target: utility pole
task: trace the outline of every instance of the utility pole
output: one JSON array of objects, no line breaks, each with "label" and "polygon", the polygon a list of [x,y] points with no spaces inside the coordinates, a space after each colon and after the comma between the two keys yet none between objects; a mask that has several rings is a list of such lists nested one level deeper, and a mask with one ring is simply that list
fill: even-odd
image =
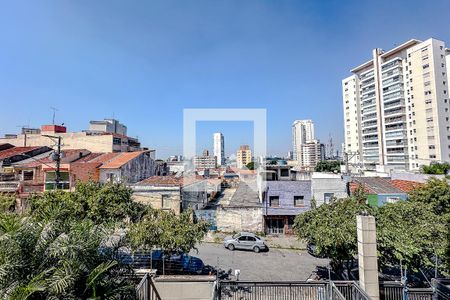
[{"label": "utility pole", "polygon": [[59,184],[61,180],[60,172],[61,156],[61,140],[62,140],[61,136],[56,136],[46,135],[42,135],[49,138],[53,140],[53,139],[57,139],[57,150],[53,158],[55,160],[56,164],[56,176],[55,181],[56,185],[56,189],[59,189]]},{"label": "utility pole", "polygon": [[345,169],[346,175],[350,175],[349,164],[349,160],[351,159],[359,153],[358,151],[353,153],[351,152],[344,152],[343,155],[344,160],[345,164]]}]

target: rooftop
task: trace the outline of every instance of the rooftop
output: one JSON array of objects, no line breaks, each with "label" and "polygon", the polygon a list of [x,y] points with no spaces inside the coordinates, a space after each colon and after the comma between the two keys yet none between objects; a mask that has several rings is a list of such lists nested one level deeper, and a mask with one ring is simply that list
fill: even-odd
[{"label": "rooftop", "polygon": [[351,190],[354,191],[359,184],[363,185],[366,192],[376,194],[402,194],[406,192],[398,188],[393,184],[392,185],[391,180],[383,178],[377,177],[359,177],[357,178],[353,178],[353,181],[351,185]]},{"label": "rooftop", "polygon": [[4,160],[4,159],[12,157],[17,155],[26,154],[29,152],[42,148],[44,147],[36,146],[34,147],[15,147],[0,151],[0,160]]},{"label": "rooftop", "polygon": [[135,152],[122,152],[117,155],[108,162],[105,163],[99,168],[104,169],[115,169],[119,168],[140,155],[144,153],[147,153],[149,151],[137,151]]},{"label": "rooftop", "polygon": [[199,182],[204,181],[201,178],[192,176],[179,176],[173,175],[171,176],[153,176],[143,180],[137,183],[137,185],[141,185],[162,186],[160,187],[169,186],[185,186]]}]

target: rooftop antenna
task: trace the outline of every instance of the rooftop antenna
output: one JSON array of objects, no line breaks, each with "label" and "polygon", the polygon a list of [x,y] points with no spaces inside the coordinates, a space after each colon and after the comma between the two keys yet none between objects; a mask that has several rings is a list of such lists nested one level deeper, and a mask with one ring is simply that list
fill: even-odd
[{"label": "rooftop antenna", "polygon": [[27,134],[26,130],[23,129],[29,128],[29,123],[27,127],[27,125],[17,125],[16,127],[22,128],[21,129],[21,134],[24,134],[24,140],[23,147],[27,147]]},{"label": "rooftop antenna", "polygon": [[55,119],[56,111],[58,111],[58,109],[54,107],[50,107],[51,110],[53,110],[52,123],[52,125],[55,125]]}]

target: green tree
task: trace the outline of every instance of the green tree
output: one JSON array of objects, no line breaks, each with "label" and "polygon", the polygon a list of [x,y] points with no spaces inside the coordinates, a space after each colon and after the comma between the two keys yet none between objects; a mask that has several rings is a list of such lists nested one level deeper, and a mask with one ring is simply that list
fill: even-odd
[{"label": "green tree", "polygon": [[377,215],[377,247],[380,254],[379,259],[381,265],[398,265],[400,262],[412,270],[416,271],[420,268],[433,267],[435,263],[434,260],[435,255],[441,258],[445,256],[445,251],[447,243],[446,235],[447,235],[445,219],[441,216],[435,214],[432,206],[421,202],[401,201],[394,204],[388,204],[380,208]]},{"label": "green tree", "polygon": [[0,212],[10,211],[14,211],[15,207],[16,201],[15,197],[11,195],[0,193]]},{"label": "green tree", "polygon": [[441,163],[435,162],[437,163],[432,163],[428,166],[426,165],[422,166],[421,171],[425,174],[444,175],[446,175],[450,170],[450,164],[448,163]]},{"label": "green tree", "polygon": [[441,215],[444,214],[450,214],[450,187],[445,179],[441,180],[436,179],[432,177],[426,184],[415,189],[409,193],[409,197],[410,201],[425,203],[431,204],[437,214]]},{"label": "green tree", "polygon": [[252,161],[252,162],[247,163],[246,168],[250,170],[254,170],[258,168],[259,166],[260,165],[256,162]]},{"label": "green tree", "polygon": [[[372,210],[369,206],[364,203],[360,203],[351,198],[337,200],[330,204],[324,204],[315,209],[311,210],[296,217],[294,225],[294,229],[298,237],[316,245],[316,254],[322,254],[330,258],[330,264],[333,270],[336,274],[340,274],[343,278],[347,278],[352,263],[357,253],[356,216],[363,211],[368,212]],[[347,275],[343,272],[347,269]]]},{"label": "green tree", "polygon": [[180,216],[176,216],[172,211],[165,211],[153,209],[148,209],[146,213],[142,218],[140,222],[133,224],[130,229],[129,238],[133,249],[138,250],[150,250],[155,247],[160,248],[170,253],[175,252],[188,252],[195,247],[195,245],[203,239],[209,227],[208,223],[204,221],[200,221],[196,223],[192,223],[192,211],[185,211]]},{"label": "green tree", "polygon": [[318,162],[315,168],[315,171],[318,172],[332,172],[336,173],[340,172],[340,167],[341,163],[340,161],[332,160],[324,160],[326,161],[322,161]]},{"label": "green tree", "polygon": [[114,184],[98,184],[92,183],[78,184],[74,192],[55,191],[32,196],[28,213],[20,214],[9,211],[0,212],[0,298],[13,299],[105,299],[110,298],[133,299],[135,295],[134,283],[130,280],[133,274],[131,267],[122,263],[125,249],[148,249],[160,247],[167,251],[189,251],[203,238],[208,226],[205,222],[193,223],[190,211],[178,216],[173,213],[155,210],[132,201],[130,189],[122,185]]}]

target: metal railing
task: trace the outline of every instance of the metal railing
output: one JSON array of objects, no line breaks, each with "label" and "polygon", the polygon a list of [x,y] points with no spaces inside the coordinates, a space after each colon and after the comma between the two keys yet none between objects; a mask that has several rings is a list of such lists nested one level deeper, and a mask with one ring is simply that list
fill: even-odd
[{"label": "metal railing", "polygon": [[261,300],[270,299],[279,300],[283,299],[292,300],[296,299],[303,300],[315,299],[324,300],[370,300],[370,298],[359,286],[355,281],[334,281],[330,282],[326,281],[308,282],[303,281],[297,282],[263,282],[241,281],[221,281],[218,286],[218,299],[227,300],[235,300],[239,299],[254,300]]},{"label": "metal railing", "polygon": [[[400,282],[380,282],[380,300],[403,300],[405,295],[408,300],[433,300],[433,288],[412,288],[406,287],[406,290]],[[440,299],[445,299],[444,297]]]},{"label": "metal railing", "polygon": [[218,299],[237,300],[245,299],[248,300],[263,300],[267,299],[280,300],[300,300],[319,299],[324,300],[328,299],[329,289],[327,282],[261,282],[239,281],[221,281],[218,286]]},{"label": "metal railing", "polygon": [[432,278],[431,283],[434,289],[435,295],[435,299],[440,300],[446,300],[450,299],[450,279],[433,279]]},{"label": "metal railing", "polygon": [[149,274],[148,273],[144,275],[144,276],[136,288],[136,295],[138,300],[161,300],[161,298],[154,284],[154,282]]},{"label": "metal railing", "polygon": [[333,282],[337,289],[341,292],[345,299],[360,300],[369,300],[370,298],[366,293],[356,282],[348,281],[335,281]]}]

